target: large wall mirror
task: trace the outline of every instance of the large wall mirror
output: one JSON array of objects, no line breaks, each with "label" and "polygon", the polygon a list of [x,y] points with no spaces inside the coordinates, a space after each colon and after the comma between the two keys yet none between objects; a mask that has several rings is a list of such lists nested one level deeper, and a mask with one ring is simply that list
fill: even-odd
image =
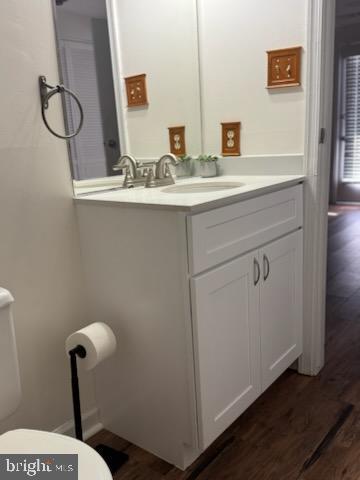
[{"label": "large wall mirror", "polygon": [[[83,106],[85,116],[83,128],[79,135],[69,141],[69,153],[73,178],[77,183],[100,184],[99,178],[112,177],[115,173],[112,168],[122,154],[131,154],[141,162],[152,161],[170,151],[169,127],[185,127],[186,153],[195,156],[201,153],[201,121],[198,41],[196,0],[115,0],[53,0],[60,70],[63,83],[77,94]],[[125,78],[146,74],[147,105],[129,106]],[[65,125],[70,132],[77,123],[79,114],[76,106],[69,97],[64,102]],[[110,183],[111,178],[104,181]]]}]

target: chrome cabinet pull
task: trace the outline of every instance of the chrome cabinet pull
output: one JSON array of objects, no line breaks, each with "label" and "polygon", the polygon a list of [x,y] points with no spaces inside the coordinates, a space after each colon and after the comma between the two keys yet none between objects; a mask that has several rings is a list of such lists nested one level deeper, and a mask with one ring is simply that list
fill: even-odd
[{"label": "chrome cabinet pull", "polygon": [[260,279],[260,266],[258,261],[255,257],[254,259],[254,285],[255,287],[258,283]]},{"label": "chrome cabinet pull", "polygon": [[263,259],[263,267],[264,273],[263,280],[266,281],[269,276],[270,272],[270,263],[268,258],[266,254],[264,254]]}]

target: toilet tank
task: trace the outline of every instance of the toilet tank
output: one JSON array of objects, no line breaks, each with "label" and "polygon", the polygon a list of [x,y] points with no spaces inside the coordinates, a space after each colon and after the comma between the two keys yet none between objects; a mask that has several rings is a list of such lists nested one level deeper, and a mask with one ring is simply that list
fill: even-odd
[{"label": "toilet tank", "polygon": [[15,335],[12,313],[12,304],[14,300],[10,292],[0,287],[0,421],[11,415],[18,408],[21,397],[21,391],[19,369]]}]

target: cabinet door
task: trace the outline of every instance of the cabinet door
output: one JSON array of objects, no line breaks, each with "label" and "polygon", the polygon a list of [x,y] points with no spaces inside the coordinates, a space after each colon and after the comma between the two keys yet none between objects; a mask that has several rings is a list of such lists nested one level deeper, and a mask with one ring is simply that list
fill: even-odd
[{"label": "cabinet door", "polygon": [[260,270],[257,250],[256,253],[247,255],[212,270],[192,280],[192,301],[194,332],[195,365],[200,448],[205,448],[235,420],[256,398],[260,392],[260,341],[259,318],[259,296]]},{"label": "cabinet door", "polygon": [[273,242],[259,251],[260,260],[262,268],[262,275],[260,291],[261,358],[262,368],[262,390],[264,390],[287,368],[302,354],[302,286],[303,278],[302,271],[303,267],[302,254],[302,229],[283,238]]}]

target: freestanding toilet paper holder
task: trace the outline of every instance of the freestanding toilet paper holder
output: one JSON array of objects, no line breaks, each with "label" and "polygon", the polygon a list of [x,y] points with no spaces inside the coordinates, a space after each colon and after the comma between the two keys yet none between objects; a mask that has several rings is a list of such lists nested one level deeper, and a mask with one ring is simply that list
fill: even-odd
[{"label": "freestanding toilet paper holder", "polygon": [[[78,440],[83,441],[83,435],[81,413],[79,382],[77,368],[77,357],[84,359],[87,353],[85,348],[81,345],[77,345],[74,349],[69,350],[71,373],[71,379],[74,417],[75,429],[75,435]],[[129,458],[125,453],[103,444],[99,444],[94,448],[102,457],[108,466],[113,475]]]}]

